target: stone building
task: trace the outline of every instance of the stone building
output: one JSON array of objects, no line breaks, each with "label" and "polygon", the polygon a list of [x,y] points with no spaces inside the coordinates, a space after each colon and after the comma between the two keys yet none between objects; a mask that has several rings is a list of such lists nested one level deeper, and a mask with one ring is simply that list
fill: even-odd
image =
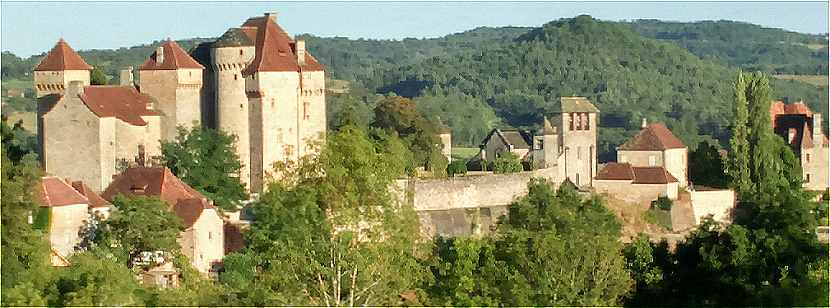
[{"label": "stone building", "polygon": [[214,42],[203,44],[194,49],[193,54],[202,65],[210,68],[203,78],[202,98],[207,109],[205,121],[219,129],[237,136],[237,152],[243,164],[241,178],[251,191],[257,192],[262,190],[266,178],[274,163],[294,160],[311,153],[309,145],[324,138],[326,127],[324,67],[307,51],[304,40],[294,40],[278,25],[276,13],[267,13],[263,16],[250,18],[239,27],[230,29]]},{"label": "stone building", "polygon": [[40,207],[46,216],[48,223],[48,237],[52,251],[52,266],[69,266],[68,259],[74,252],[76,247],[81,241],[80,231],[87,223],[90,218],[90,214],[109,212],[109,203],[93,192],[82,182],[78,181],[72,182],[51,176],[41,178],[38,189]]},{"label": "stone building", "polygon": [[687,187],[688,163],[688,150],[681,140],[676,137],[664,124],[660,123],[647,124],[645,118],[643,121],[642,130],[622,145],[617,150],[617,162],[622,163],[628,163],[635,167],[663,167],[677,179],[680,187]]},{"label": "stone building", "polygon": [[531,141],[533,137],[529,132],[510,128],[506,129],[495,128],[485,137],[480,146],[480,159],[489,162],[493,162],[504,153],[511,152],[524,162],[528,162],[531,158],[529,154]]},{"label": "stone building", "polygon": [[145,167],[140,166],[128,168],[122,173],[116,177],[102,195],[104,199],[112,201],[117,195],[132,196],[156,196],[169,205],[170,210],[174,212],[184,223],[185,229],[180,235],[178,241],[181,246],[182,253],[187,256],[194,268],[203,273],[210,273],[221,261],[225,254],[223,221],[216,208],[201,194],[173,175],[171,171],[165,167]]},{"label": "stone building", "polygon": [[599,193],[607,193],[619,199],[630,202],[637,203],[647,203],[661,196],[665,196],[672,200],[678,199],[679,181],[675,177],[662,166],[644,167],[640,167],[634,166],[628,163],[612,163],[605,164],[605,166],[594,179],[594,188]]},{"label": "stone building", "polygon": [[[188,128],[199,125],[201,121],[201,96],[204,67],[192,58],[175,42],[169,39],[156,48],[156,50],[139,69],[140,91],[154,98],[156,102],[156,108],[161,117],[161,138],[167,141],[174,140],[177,133],[177,126]],[[133,85],[125,81],[132,81],[132,71],[122,72],[122,85]]]},{"label": "stone building", "polygon": [[830,164],[828,138],[822,131],[822,121],[821,114],[812,112],[802,101],[790,104],[785,104],[780,101],[772,103],[770,110],[771,122],[775,133],[783,138],[791,147],[795,155],[800,159],[805,189],[817,191],[825,190],[830,184],[830,178],[828,174],[828,164]]}]

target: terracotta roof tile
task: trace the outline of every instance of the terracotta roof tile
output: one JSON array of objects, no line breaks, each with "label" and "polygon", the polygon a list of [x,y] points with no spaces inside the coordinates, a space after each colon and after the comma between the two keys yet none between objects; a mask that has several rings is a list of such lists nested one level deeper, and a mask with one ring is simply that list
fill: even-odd
[{"label": "terracotta roof tile", "polygon": [[80,98],[89,109],[99,117],[115,117],[132,125],[143,126],[148,123],[140,116],[154,116],[159,115],[157,111],[147,108],[151,103],[151,99],[148,95],[140,93],[134,86],[86,86]]},{"label": "terracotta roof tile", "polygon": [[181,218],[186,228],[192,227],[202,214],[205,209],[214,209],[205,198],[190,198],[188,199],[180,199],[173,208],[173,210],[178,217]]},{"label": "terracotta roof tile", "polygon": [[89,206],[95,208],[103,207],[107,207],[110,203],[102,198],[84,183],[81,181],[72,181],[72,187],[82,195],[86,197],[89,202]]},{"label": "terracotta roof tile", "polygon": [[675,136],[663,123],[652,123],[618,148],[622,150],[643,151],[656,151],[679,148],[686,148],[682,141]]},{"label": "terracotta roof tile", "polygon": [[191,199],[207,199],[203,195],[183,182],[172,174],[168,168],[164,167],[132,167],[119,174],[101,195],[105,200],[112,201],[118,193],[127,196],[155,196],[166,202],[172,209],[180,200]]},{"label": "terracotta roof tile", "polygon": [[324,68],[310,53],[306,51],[305,55],[305,64],[301,66],[298,62],[295,52],[295,43],[282,28],[269,18],[265,17],[249,18],[243,25],[243,30],[247,35],[251,32],[244,27],[252,27],[256,29],[255,46],[256,54],[252,62],[242,73],[248,75],[262,71],[300,71],[301,69],[307,71],[314,71],[323,70]]},{"label": "terracotta roof tile", "polygon": [[88,199],[63,180],[59,178],[50,176],[41,178],[39,193],[40,200],[43,207],[51,207],[78,204],[88,204]]},{"label": "terracotta roof tile", "polygon": [[663,167],[632,167],[634,175],[634,184],[665,184],[669,183],[678,182],[678,180],[673,176]]},{"label": "terracotta roof tile", "polygon": [[154,51],[145,63],[140,68],[140,70],[165,70],[188,69],[204,69],[204,67],[195,60],[182,49],[175,41],[168,40],[161,44],[163,50],[163,62],[159,64],[156,60],[158,54]]},{"label": "terracotta roof tile", "polygon": [[618,163],[612,162],[606,164],[604,168],[599,171],[595,179],[600,180],[634,180],[634,172],[630,164],[626,163]]},{"label": "terracotta roof tile", "polygon": [[73,70],[91,70],[94,68],[88,64],[61,38],[45,57],[40,62],[34,69],[34,71],[50,71]]}]

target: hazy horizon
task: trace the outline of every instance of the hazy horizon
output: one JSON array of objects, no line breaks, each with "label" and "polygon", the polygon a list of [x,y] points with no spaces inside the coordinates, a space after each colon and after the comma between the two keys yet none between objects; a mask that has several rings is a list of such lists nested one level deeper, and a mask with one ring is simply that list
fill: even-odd
[{"label": "hazy horizon", "polygon": [[[113,49],[151,43],[168,37],[179,39],[218,37],[228,28],[239,26],[248,17],[259,16],[266,11],[277,11],[279,23],[292,35],[308,33],[320,37],[346,37],[352,39],[378,39],[435,38],[484,26],[493,27],[517,26],[522,27],[536,27],[553,20],[587,14],[601,20],[626,21],[641,19],[657,19],[670,22],[688,22],[710,20],[728,20],[755,24],[765,27],[812,34],[828,33],[828,2],[671,2],[667,3],[645,2],[522,2],[453,2],[445,3],[423,2],[302,2],[277,3],[257,2],[120,2],[116,3],[66,2],[4,2],[0,6],[2,10],[2,36],[0,48],[23,58],[47,52],[61,36],[76,50]],[[38,11],[39,18],[32,18],[31,11]],[[87,29],[104,28],[90,33]]]}]

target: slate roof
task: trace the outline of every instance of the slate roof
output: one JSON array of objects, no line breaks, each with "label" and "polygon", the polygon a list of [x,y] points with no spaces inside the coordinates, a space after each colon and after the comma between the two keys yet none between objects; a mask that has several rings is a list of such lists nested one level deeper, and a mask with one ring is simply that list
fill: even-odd
[{"label": "slate roof", "polygon": [[652,123],[642,130],[618,148],[621,150],[638,151],[660,151],[668,149],[686,148],[682,141],[675,136],[663,123]]},{"label": "slate roof", "polygon": [[59,178],[51,176],[41,178],[40,185],[38,192],[42,207],[53,207],[80,204],[88,204],[88,199],[63,180]]},{"label": "slate roof", "polygon": [[107,207],[110,203],[102,198],[90,188],[82,181],[75,181],[71,184],[74,189],[87,198],[89,206],[95,208]]},{"label": "slate roof", "polygon": [[34,69],[34,71],[50,71],[73,70],[91,70],[94,68],[86,63],[80,55],[79,55],[61,38],[45,57],[44,57]]},{"label": "slate roof", "polygon": [[600,113],[599,109],[594,106],[587,98],[583,97],[560,97],[561,109],[562,112],[577,112]]},{"label": "slate roof", "polygon": [[295,42],[289,37],[287,33],[272,20],[266,16],[248,19],[243,25],[243,31],[247,34],[251,34],[251,29],[246,27],[256,28],[256,36],[255,43],[256,55],[251,63],[243,72],[244,75],[250,75],[256,72],[267,71],[300,71],[301,69],[305,71],[320,71],[325,69],[307,50],[305,53],[305,64],[301,66],[298,62],[295,52]]},{"label": "slate roof", "polygon": [[80,97],[84,104],[98,117],[115,117],[122,121],[132,125],[141,126],[147,125],[147,122],[142,119],[141,116],[156,116],[160,114],[156,111],[148,108],[152,101],[148,95],[140,93],[134,86],[86,86]]},{"label": "slate roof", "polygon": [[667,184],[679,181],[664,168],[660,166],[654,167],[633,167],[627,163],[616,163],[612,162],[607,164],[602,170],[600,170],[595,178],[597,180],[627,180],[632,181],[633,184]]},{"label": "slate roof", "polygon": [[204,69],[204,67],[195,60],[174,41],[168,39],[160,45],[163,51],[163,63],[157,63],[157,53],[155,50],[139,69],[140,70],[165,70],[188,69]]},{"label": "slate roof", "polygon": [[504,143],[507,145],[512,145],[514,149],[528,149],[532,143],[532,137],[530,133],[514,129],[505,130],[497,129],[493,129],[488,135],[482,142],[481,146],[486,145],[490,139],[496,136]]}]

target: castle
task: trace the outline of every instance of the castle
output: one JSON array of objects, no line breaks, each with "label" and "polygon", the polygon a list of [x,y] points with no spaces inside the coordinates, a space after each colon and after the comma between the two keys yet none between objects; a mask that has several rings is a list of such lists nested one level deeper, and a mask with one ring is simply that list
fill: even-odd
[{"label": "castle", "polygon": [[822,121],[821,114],[812,112],[803,102],[797,102],[790,104],[785,104],[779,100],[771,104],[770,109],[771,124],[775,133],[783,138],[790,146],[794,153],[800,160],[802,169],[803,185],[807,190],[819,191],[827,189],[830,184],[830,178],[828,170],[830,151],[830,143],[827,136],[822,131]]},{"label": "castle", "polygon": [[325,139],[326,125],[324,67],[307,51],[304,41],[292,39],[277,23],[275,12],[248,19],[239,27],[230,29],[214,42],[200,44],[189,54],[171,39],[163,42],[139,69],[139,83],[134,85],[132,68],[121,71],[121,85],[90,85],[90,66],[62,38],[33,71],[38,104],[38,131],[41,159],[47,173],[60,177],[84,181],[95,191],[103,191],[122,167],[138,157],[160,156],[160,141],[173,141],[177,134],[177,127],[203,126],[217,129],[236,136],[236,151],[243,165],[240,178],[251,192],[261,191],[274,163],[295,160],[314,151],[311,145]]}]

